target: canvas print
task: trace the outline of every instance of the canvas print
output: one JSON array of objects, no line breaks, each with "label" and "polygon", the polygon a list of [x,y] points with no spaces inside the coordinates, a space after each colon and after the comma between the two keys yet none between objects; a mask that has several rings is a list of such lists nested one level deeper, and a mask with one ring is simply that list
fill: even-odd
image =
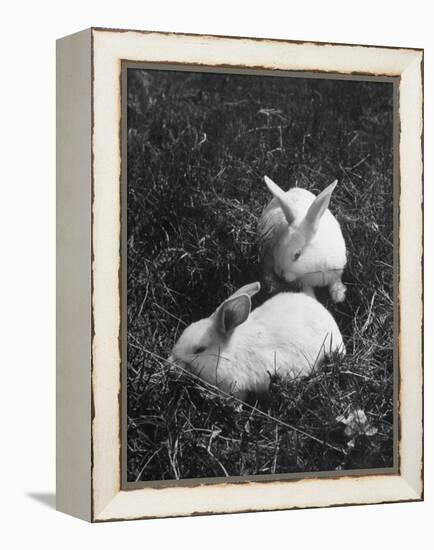
[{"label": "canvas print", "polygon": [[268,479],[278,476],[376,472],[396,468],[397,386],[395,251],[394,112],[396,101],[393,81],[273,74],[241,74],[126,66],[124,93],[124,136],[126,228],[123,246],[126,314],[123,321],[125,342],[122,367],[126,377],[124,433],[126,480],[130,483],[185,480]]}]

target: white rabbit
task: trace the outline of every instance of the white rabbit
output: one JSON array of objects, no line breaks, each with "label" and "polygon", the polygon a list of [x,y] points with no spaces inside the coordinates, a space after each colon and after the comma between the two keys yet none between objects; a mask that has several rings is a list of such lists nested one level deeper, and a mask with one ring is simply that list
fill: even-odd
[{"label": "white rabbit", "polygon": [[295,377],[309,374],[314,366],[319,364],[327,353],[337,351],[345,353],[342,337],[334,318],[319,302],[306,294],[285,292],[276,295],[251,312],[251,297],[260,290],[260,283],[256,282],[243,287],[222,303],[210,317],[197,321],[186,328],[173,348],[169,361],[178,364],[207,382],[243,399],[250,392],[260,394],[269,390],[270,375],[277,374],[284,377]]},{"label": "white rabbit", "polygon": [[344,301],[346,289],[341,280],[342,273],[346,263],[346,246],[339,223],[328,209],[329,202],[337,180],[325,188],[317,197],[308,190],[300,188],[293,188],[286,192],[265,175],[265,183],[274,197],[264,210],[258,224],[260,260],[265,283],[271,288],[275,287],[280,279],[290,283],[294,283],[311,296],[315,296],[313,287],[328,286],[331,297],[334,302]]}]

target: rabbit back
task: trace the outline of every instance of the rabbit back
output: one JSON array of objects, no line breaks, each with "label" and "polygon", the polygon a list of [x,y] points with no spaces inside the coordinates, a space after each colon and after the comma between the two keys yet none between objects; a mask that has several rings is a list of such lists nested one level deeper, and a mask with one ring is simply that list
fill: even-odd
[{"label": "rabbit back", "polygon": [[237,329],[223,353],[232,360],[224,366],[228,377],[228,386],[243,391],[267,391],[271,376],[275,374],[284,377],[294,377],[308,375],[316,365],[320,364],[327,354],[338,351],[345,352],[342,336],[332,315],[316,300],[302,293],[288,293],[278,294],[253,311],[248,320]]}]

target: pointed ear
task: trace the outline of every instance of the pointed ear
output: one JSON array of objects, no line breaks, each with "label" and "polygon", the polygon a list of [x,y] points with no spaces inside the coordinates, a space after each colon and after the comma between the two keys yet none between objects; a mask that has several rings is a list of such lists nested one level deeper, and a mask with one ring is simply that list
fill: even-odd
[{"label": "pointed ear", "polygon": [[261,286],[259,282],[256,282],[248,284],[240,288],[229,297],[232,298],[238,296],[242,294],[246,294],[250,297],[252,297],[257,294],[260,290]]},{"label": "pointed ear", "polygon": [[222,335],[226,335],[233,331],[236,327],[246,321],[250,313],[251,307],[251,302],[249,296],[242,294],[237,296],[232,297],[227,300],[219,307],[215,313],[215,318],[216,328]]},{"label": "pointed ear", "polygon": [[287,200],[286,193],[275,183],[268,177],[264,175],[264,180],[269,190],[278,201],[281,208],[289,225],[293,223],[295,216]]},{"label": "pointed ear", "polygon": [[315,199],[309,208],[305,217],[305,222],[315,231],[317,230],[320,221],[323,215],[327,208],[328,208],[332,193],[335,188],[337,184],[337,180],[336,180],[323,190]]}]

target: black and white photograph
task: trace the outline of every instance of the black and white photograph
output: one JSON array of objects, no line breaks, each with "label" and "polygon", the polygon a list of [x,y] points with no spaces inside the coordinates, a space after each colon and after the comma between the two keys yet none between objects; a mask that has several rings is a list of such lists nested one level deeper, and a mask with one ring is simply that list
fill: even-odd
[{"label": "black and white photograph", "polygon": [[124,69],[124,170],[123,193],[126,214],[123,250],[124,299],[125,303],[123,368],[125,377],[124,466],[128,483],[188,480],[259,479],[397,471],[397,406],[396,291],[395,201],[396,196],[396,89],[392,79],[311,75],[184,70],[128,64]]},{"label": "black and white photograph", "polygon": [[429,3],[365,3],[345,9],[341,2],[219,2],[199,7],[197,2],[47,2],[12,2],[3,6],[4,84],[2,88],[2,201],[3,421],[1,548],[131,549],[144,541],[148,549],[269,550],[277,544],[328,550],[407,549],[432,539],[434,478],[429,467],[434,451],[434,383],[432,326],[434,321],[434,215],[434,171],[430,153],[434,148],[434,45]]}]

